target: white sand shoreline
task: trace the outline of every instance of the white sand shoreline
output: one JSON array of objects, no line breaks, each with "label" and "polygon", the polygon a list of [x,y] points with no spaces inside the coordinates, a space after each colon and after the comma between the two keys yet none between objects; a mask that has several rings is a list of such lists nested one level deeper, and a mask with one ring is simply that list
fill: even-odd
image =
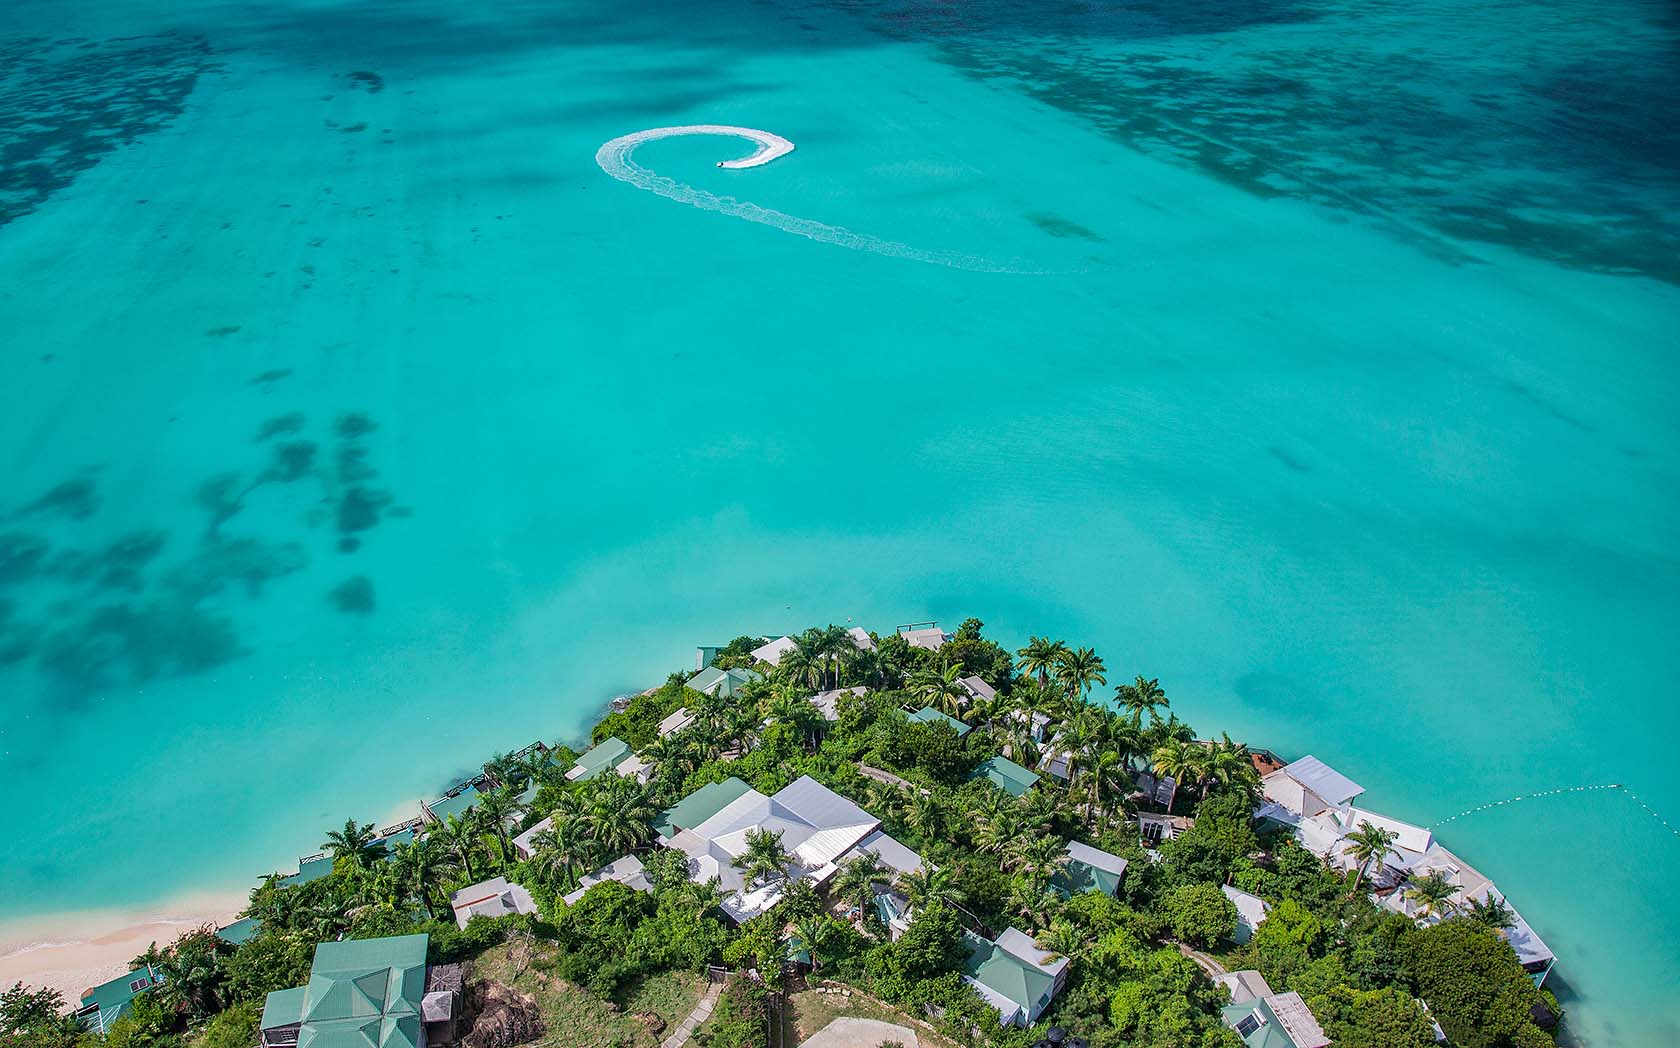
[{"label": "white sand shoreline", "polygon": [[208,923],[221,925],[230,922],[248,902],[248,892],[198,892],[170,898],[148,906],[43,914],[0,923],[0,988],[16,983],[56,989],[64,995],[67,1004],[74,1004],[83,990],[127,972],[128,962],[155,941],[164,946],[186,930]]}]

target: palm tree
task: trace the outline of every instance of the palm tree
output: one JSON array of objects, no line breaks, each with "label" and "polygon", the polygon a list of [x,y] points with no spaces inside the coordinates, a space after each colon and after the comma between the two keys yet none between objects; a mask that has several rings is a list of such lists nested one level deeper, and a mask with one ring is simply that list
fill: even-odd
[{"label": "palm tree", "polygon": [[741,856],[735,858],[732,865],[741,870],[750,884],[773,879],[786,880],[787,868],[793,861],[792,855],[782,846],[782,835],[781,831],[757,830],[747,830],[746,835],[746,849]]},{"label": "palm tree", "polygon": [[1054,678],[1064,689],[1070,700],[1083,700],[1092,687],[1106,683],[1105,669],[1102,659],[1089,646],[1064,652],[1057,661],[1053,671]]},{"label": "palm tree", "polygon": [[957,883],[954,871],[949,868],[936,868],[925,864],[915,870],[901,876],[896,883],[898,888],[913,908],[924,908],[935,903],[960,904],[966,900],[966,893]]},{"label": "palm tree", "polygon": [[440,847],[458,864],[469,879],[477,880],[472,860],[482,847],[480,817],[474,808],[462,812],[449,815],[443,824],[431,834],[438,838]]},{"label": "palm tree", "polygon": [[946,806],[937,794],[917,792],[912,794],[905,815],[906,822],[926,840],[930,842],[940,839],[946,820]]},{"label": "palm tree", "polygon": [[858,649],[853,639],[844,626],[831,624],[825,628],[815,631],[818,635],[817,648],[826,667],[824,681],[825,687],[838,687],[844,666],[857,656]]},{"label": "palm tree", "polygon": [[1005,853],[1002,867],[1005,871],[1018,873],[1033,883],[1047,883],[1064,871],[1069,860],[1066,845],[1055,837],[1047,836],[1019,838],[1016,845]]},{"label": "palm tree", "polygon": [[514,860],[514,853],[508,826],[519,817],[523,810],[512,787],[504,785],[480,795],[477,806],[484,824],[496,841],[504,866]]},{"label": "palm tree", "polygon": [[1068,650],[1065,643],[1035,636],[1030,638],[1028,645],[1017,651],[1020,669],[1023,674],[1035,676],[1040,686],[1048,684],[1051,675],[1061,658]]},{"label": "palm tree", "polygon": [[547,883],[562,891],[567,891],[574,887],[586,864],[586,844],[580,825],[575,819],[555,820],[550,829],[538,833],[532,840],[533,852],[530,862],[537,876]]},{"label": "palm tree", "polygon": [[802,918],[794,923],[793,932],[810,956],[813,973],[821,968],[821,954],[832,941],[834,933],[834,927],[828,918],[821,915]]},{"label": "palm tree", "polygon": [[1017,880],[1012,888],[1008,905],[1011,910],[1025,919],[1029,926],[1036,928],[1045,926],[1051,915],[1059,910],[1062,904],[1061,897],[1044,882]]},{"label": "palm tree", "polygon": [[620,855],[646,843],[652,832],[650,824],[656,810],[649,800],[646,788],[634,780],[609,773],[591,781],[592,789],[579,816],[582,829],[606,855]]},{"label": "palm tree", "polygon": [[1047,788],[1041,785],[1033,788],[1018,802],[1016,808],[1023,821],[1023,830],[1032,833],[1045,833],[1051,830],[1060,819],[1062,814],[1058,797]]},{"label": "palm tree", "polygon": [[1065,958],[1071,960],[1082,955],[1090,940],[1086,933],[1072,921],[1057,919],[1035,939],[1035,945],[1046,953],[1041,957],[1041,964],[1048,965]]},{"label": "palm tree", "polygon": [[1201,746],[1175,738],[1157,748],[1151,758],[1151,765],[1156,775],[1170,778],[1173,782],[1166,810],[1170,815],[1179,788],[1185,781],[1195,779],[1200,773],[1205,764],[1205,752]]},{"label": "palm tree", "polygon": [[1347,854],[1356,861],[1356,878],[1353,890],[1358,891],[1368,867],[1373,862],[1381,864],[1393,850],[1393,845],[1400,835],[1396,832],[1385,830],[1368,822],[1362,821],[1357,829],[1345,837]]},{"label": "palm tree", "polygon": [[1019,812],[1014,807],[1001,809],[994,815],[980,817],[976,825],[974,836],[976,849],[983,853],[1001,855],[1021,836],[1022,822]]},{"label": "palm tree", "polygon": [[360,825],[353,819],[347,819],[343,830],[328,831],[325,841],[319,847],[332,854],[335,866],[340,860],[348,858],[356,868],[366,868],[383,853],[383,846],[377,843],[374,824]]},{"label": "palm tree", "polygon": [[969,696],[967,690],[961,683],[961,667],[948,664],[941,672],[924,671],[913,674],[909,689],[914,696],[928,706],[954,717],[959,717]]},{"label": "palm tree", "polygon": [[1468,918],[1501,933],[1516,926],[1516,915],[1510,906],[1499,896],[1490,894],[1483,899],[1470,898],[1465,914]]},{"label": "palm tree", "polygon": [[398,846],[395,863],[402,872],[409,888],[432,919],[437,915],[433,905],[434,893],[439,893],[443,882],[455,869],[454,865],[441,847],[428,835],[410,843]]},{"label": "palm tree", "polygon": [[868,911],[876,893],[876,884],[890,881],[890,871],[875,853],[865,852],[856,859],[846,864],[837,875],[831,890],[834,897],[857,908],[861,914]]},{"label": "palm tree", "polygon": [[1087,818],[1096,824],[1100,813],[1100,828],[1106,832],[1115,808],[1123,805],[1132,785],[1122,754],[1113,748],[1105,748],[1098,751],[1086,766],[1083,780]]},{"label": "palm tree", "polygon": [[1412,880],[1404,892],[1405,899],[1415,904],[1424,915],[1430,917],[1438,915],[1443,909],[1456,910],[1458,906],[1452,901],[1460,889],[1439,872],[1433,872]]},{"label": "palm tree", "polygon": [[1130,684],[1121,684],[1116,687],[1117,698],[1121,707],[1130,713],[1134,727],[1141,727],[1143,717],[1146,712],[1154,722],[1160,719],[1157,710],[1168,706],[1169,702],[1157,679],[1147,679],[1140,675]]}]

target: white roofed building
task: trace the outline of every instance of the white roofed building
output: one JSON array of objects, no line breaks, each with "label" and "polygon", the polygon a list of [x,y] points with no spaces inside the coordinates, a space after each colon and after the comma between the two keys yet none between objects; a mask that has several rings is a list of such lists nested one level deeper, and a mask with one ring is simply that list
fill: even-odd
[{"label": "white roofed building", "polygon": [[750,654],[754,660],[764,662],[773,666],[779,665],[780,660],[797,646],[793,638],[789,636],[782,636],[754,649]]},{"label": "white roofed building", "polygon": [[685,707],[676,710],[661,721],[657,728],[657,735],[663,738],[683,730],[693,723],[696,716]]},{"label": "white roofed building", "polygon": [[951,636],[938,628],[937,623],[930,622],[898,627],[898,633],[913,647],[937,651]]},{"label": "white roofed building", "polygon": [[733,862],[748,851],[748,834],[768,832],[780,834],[781,846],[793,857],[786,878],[808,880],[819,886],[827,882],[847,856],[866,845],[889,864],[921,861],[918,855],[879,831],[879,821],[854,803],[804,775],[770,798],[754,790],[748,790],[691,829],[680,829],[660,843],[688,854],[691,879],[699,883],[717,877],[726,895],[721,907],[734,921],[744,921],[770,908],[782,897],[783,881],[778,879],[748,883]]},{"label": "white roofed building", "polygon": [[[1546,944],[1491,880],[1468,863],[1438,843],[1434,843],[1411,867],[1410,876],[1414,879],[1437,873],[1460,890],[1450,903],[1457,912],[1467,911],[1473,903],[1486,904],[1495,899],[1509,907],[1515,924],[1499,933],[1511,944],[1524,968],[1539,986],[1543,984],[1555,960],[1555,956]],[[1425,925],[1436,923],[1452,914],[1424,914],[1418,905],[1405,897],[1405,885],[1378,899],[1383,906],[1414,919]]]},{"label": "white roofed building", "polygon": [[1257,896],[1227,884],[1220,887],[1222,892],[1237,908],[1238,919],[1233,941],[1239,945],[1243,945],[1249,942],[1254,932],[1265,920],[1270,907],[1269,903]]},{"label": "white roofed building", "polygon": [[642,862],[634,855],[626,855],[582,878],[579,883],[579,887],[563,896],[563,901],[569,906],[581,900],[588,890],[597,884],[609,881],[619,882],[636,891],[651,892],[651,884],[646,877]]},{"label": "white roofed building", "polygon": [[1265,776],[1261,781],[1262,791],[1267,800],[1288,814],[1297,817],[1309,817],[1328,810],[1344,808],[1364,792],[1363,788],[1315,757],[1309,755]]},{"label": "white roofed building", "polygon": [[868,688],[861,686],[854,686],[846,688],[826,690],[818,693],[811,697],[810,702],[827,721],[834,722],[839,720],[838,705],[842,698],[848,695],[861,696],[868,693]]},{"label": "white roofed building", "polygon": [[458,927],[465,929],[471,918],[477,916],[497,918],[519,913],[531,914],[538,912],[534,899],[524,887],[509,882],[502,876],[461,889],[450,896],[450,904]]}]

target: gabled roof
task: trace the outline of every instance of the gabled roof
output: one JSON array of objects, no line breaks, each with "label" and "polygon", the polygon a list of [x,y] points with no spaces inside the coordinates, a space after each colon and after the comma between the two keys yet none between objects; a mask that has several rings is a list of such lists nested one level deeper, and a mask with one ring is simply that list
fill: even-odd
[{"label": "gabled roof", "polygon": [[1333,806],[1344,805],[1364,792],[1364,788],[1341,774],[1314,756],[1308,755],[1286,766],[1280,774],[1287,775]]},{"label": "gabled roof", "polygon": [[900,874],[908,874],[920,869],[925,863],[920,855],[883,831],[876,830],[861,841],[857,847],[856,852],[868,852],[877,856],[886,867]]},{"label": "gabled roof", "polygon": [[128,1011],[134,998],[165,981],[162,973],[148,965],[128,972],[84,991],[76,1011],[84,1024],[101,1033],[105,1032],[111,1024]]},{"label": "gabled roof", "polygon": [[1002,756],[997,756],[982,762],[969,777],[970,780],[984,778],[992,782],[1011,796],[1019,798],[1039,781],[1037,774]]},{"label": "gabled roof", "polygon": [[575,904],[594,885],[608,881],[617,881],[636,891],[647,892],[651,890],[651,885],[645,874],[643,864],[636,855],[626,855],[582,878],[577,889],[563,896],[563,901],[569,905]]},{"label": "gabled roof", "polygon": [[616,766],[632,753],[628,743],[615,737],[609,737],[580,756],[575,766],[567,773],[566,778],[573,781],[588,781],[608,768]]},{"label": "gabled roof", "polygon": [[657,728],[658,736],[663,737],[686,727],[694,721],[695,716],[684,707],[678,709],[661,721]]},{"label": "gabled roof", "polygon": [[751,790],[750,786],[739,778],[732,776],[720,782],[707,785],[695,791],[664,812],[654,826],[661,836],[669,838],[679,829],[693,829]]},{"label": "gabled roof", "polygon": [[1036,1016],[1055,988],[1056,976],[1068,963],[1065,957],[1048,966],[1040,960],[1043,954],[1030,937],[1014,929],[1008,929],[993,943],[968,933],[963,934],[970,953],[964,965],[964,974],[996,1005],[998,997],[1011,1003],[1027,1016]]},{"label": "gabled roof", "polygon": [[450,905],[458,925],[464,929],[473,916],[497,918],[519,913],[537,913],[537,907],[533,898],[523,886],[508,882],[505,877],[497,877],[459,890],[450,896]]},{"label": "gabled roof", "polygon": [[868,631],[860,627],[854,626],[848,628],[847,632],[856,647],[861,651],[875,651],[875,644]]},{"label": "gabled roof", "polygon": [[961,677],[960,682],[971,697],[988,701],[996,697],[996,690],[983,679],[977,675]]},{"label": "gabled roof", "polygon": [[260,927],[260,920],[254,917],[244,917],[218,929],[217,937],[230,944],[236,946],[241,945],[255,935]]},{"label": "gabled roof", "polygon": [[924,707],[909,715],[909,720],[931,724],[944,723],[953,729],[960,738],[972,730],[971,726],[930,707]]},{"label": "gabled roof", "polygon": [[1394,846],[1416,853],[1426,853],[1433,843],[1433,838],[1430,830],[1364,809],[1353,807],[1342,821],[1350,832],[1358,830],[1362,823],[1367,823],[1397,835]]},{"label": "gabled roof", "polygon": [[686,686],[700,692],[710,694],[720,694],[725,697],[734,696],[743,686],[763,678],[757,671],[745,669],[735,669],[723,670],[710,665],[689,679]]},{"label": "gabled roof", "polygon": [[783,636],[766,643],[750,652],[752,659],[765,662],[771,665],[778,665],[782,657],[797,646],[792,637]]},{"label": "gabled roof", "polygon": [[1128,863],[1126,859],[1076,841],[1066,843],[1069,859],[1064,872],[1052,879],[1057,888],[1069,895],[1095,890],[1111,895],[1117,892],[1122,882]]},{"label": "gabled roof", "polygon": [[901,634],[911,646],[932,650],[938,650],[949,639],[948,635],[935,626],[926,628],[901,631]]},{"label": "gabled roof", "polygon": [[1251,930],[1263,923],[1271,905],[1259,897],[1230,885],[1221,885],[1221,891],[1237,909],[1239,920]]},{"label": "gabled roof", "polygon": [[1271,996],[1272,990],[1258,971],[1252,970],[1239,970],[1215,977],[1213,981],[1229,990],[1232,1004],[1240,1004],[1260,998]]}]

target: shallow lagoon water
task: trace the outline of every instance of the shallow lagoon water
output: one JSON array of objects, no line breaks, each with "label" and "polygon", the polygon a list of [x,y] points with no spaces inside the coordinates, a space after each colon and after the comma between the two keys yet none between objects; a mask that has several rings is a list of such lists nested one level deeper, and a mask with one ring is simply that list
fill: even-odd
[{"label": "shallow lagoon water", "polygon": [[[386,821],[498,749],[580,732],[609,696],[658,681],[704,641],[846,619],[870,626],[977,614],[1010,643],[1044,630],[1098,647],[1116,679],[1156,674],[1192,723],[1293,755],[1311,750],[1365,784],[1374,806],[1426,824],[1487,801],[1575,783],[1624,782],[1668,816],[1680,812],[1672,635],[1680,607],[1675,242],[1674,16],[1661,4],[1319,4],[1090,6],[722,3],[706,9],[595,4],[88,4],[25,2],[0,10],[0,478],[0,783],[17,798],[0,851],[0,919],[234,886],[293,861],[347,814]],[[1578,1039],[1596,1046],[1680,1042],[1666,1011],[1680,911],[1669,890],[1680,841],[1620,794],[1606,790],[1502,807],[1451,823],[1443,839],[1496,878],[1553,947]],[[644,127],[737,124],[785,134],[799,149],[762,169],[718,171],[740,143],[691,138],[644,144],[636,162],[697,189],[924,250],[1030,261],[1042,275],[978,273],[836,247],[638,191],[595,167],[600,143]]]}]

